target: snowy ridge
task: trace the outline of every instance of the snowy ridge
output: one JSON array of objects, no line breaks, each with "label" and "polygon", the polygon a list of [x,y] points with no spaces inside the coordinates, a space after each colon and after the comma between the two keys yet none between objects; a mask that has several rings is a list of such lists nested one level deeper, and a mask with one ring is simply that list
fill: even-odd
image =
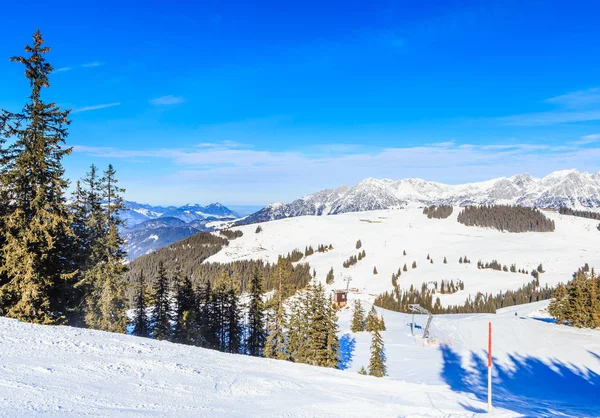
[{"label": "snowy ridge", "polygon": [[435,205],[446,204],[460,206],[471,204],[517,204],[522,206],[557,209],[562,206],[578,209],[600,209],[600,173],[587,173],[574,170],[555,171],[540,179],[527,174],[523,174],[481,182],[458,185],[450,185],[413,178],[397,180],[367,178],[352,187],[343,186],[336,189],[327,189],[303,197],[288,204],[276,203],[268,206],[240,221],[239,224],[261,222],[289,217],[309,215],[325,215],[374,210],[390,209],[411,204],[422,205]]}]

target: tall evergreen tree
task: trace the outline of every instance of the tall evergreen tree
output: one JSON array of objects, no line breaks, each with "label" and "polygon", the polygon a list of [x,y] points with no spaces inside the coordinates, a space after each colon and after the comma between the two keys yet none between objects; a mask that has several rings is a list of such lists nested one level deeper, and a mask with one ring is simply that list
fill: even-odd
[{"label": "tall evergreen tree", "polygon": [[287,359],[285,331],[286,323],[286,317],[281,294],[281,291],[277,291],[277,303],[274,315],[270,318],[268,322],[266,342],[264,352],[265,357],[283,360]]},{"label": "tall evergreen tree", "polygon": [[196,300],[196,314],[198,325],[198,335],[196,338],[196,345],[197,345],[207,348],[218,348],[217,337],[217,329],[214,300],[212,288],[210,281],[205,280],[198,290]]},{"label": "tall evergreen tree", "polygon": [[263,300],[264,294],[261,272],[256,265],[253,270],[250,292],[250,299],[248,309],[248,329],[246,343],[246,349],[249,355],[254,356],[262,356],[265,344],[266,337],[265,322],[265,305]]},{"label": "tall evergreen tree", "polygon": [[371,351],[369,366],[369,375],[377,377],[382,377],[386,376],[386,365],[385,367],[386,359],[384,349],[384,343],[379,330],[375,329],[372,334]]},{"label": "tall evergreen tree", "polygon": [[307,361],[307,322],[306,317],[307,297],[307,292],[303,291],[292,300],[290,308],[290,312],[288,324],[288,333],[287,350],[288,360],[295,362],[304,363]]},{"label": "tall evergreen tree", "polygon": [[324,293],[324,289],[321,283],[312,283],[309,289],[308,311],[308,320],[307,362],[312,365],[323,366],[327,365],[327,337],[328,335],[327,300]]},{"label": "tall evergreen tree", "polygon": [[150,326],[147,313],[146,292],[146,285],[143,270],[138,277],[135,298],[135,304],[133,320],[133,335],[144,337],[150,337]]},{"label": "tall evergreen tree", "polygon": [[51,48],[43,46],[44,42],[39,29],[33,36],[33,45],[24,47],[28,57],[16,56],[9,60],[25,65],[25,76],[29,81],[31,92],[28,102],[20,113],[14,113],[4,110],[0,113],[0,137],[11,140],[10,146],[2,153],[0,177],[0,189],[2,193],[2,220],[0,224],[0,261],[0,303],[3,315],[25,321],[46,324],[62,323],[68,321],[74,301],[73,290],[77,268],[73,249],[72,216],[65,202],[65,193],[68,183],[64,178],[62,159],[73,150],[64,146],[69,120],[69,111],[62,111],[53,103],[45,103],[42,99],[42,89],[50,87],[49,76],[53,69],[44,56]]},{"label": "tall evergreen tree", "polygon": [[365,318],[365,312],[363,307],[361,301],[357,299],[354,303],[353,317],[351,325],[351,332],[358,332],[365,331],[365,325],[366,327]]},{"label": "tall evergreen tree", "polygon": [[326,345],[326,357],[324,366],[334,368],[338,368],[338,358],[340,350],[340,346],[338,336],[339,326],[338,328],[337,320],[338,320],[335,307],[331,301],[327,301],[326,320],[326,330],[327,334]]},{"label": "tall evergreen tree", "polygon": [[241,313],[239,303],[238,288],[238,284],[232,275],[229,275],[228,287],[226,295],[227,297],[226,315],[227,321],[227,342],[225,351],[231,353],[237,353],[241,352],[242,338]]},{"label": "tall evergreen tree", "polygon": [[172,317],[171,307],[169,293],[169,280],[165,270],[163,262],[161,261],[158,266],[158,270],[154,285],[153,297],[154,307],[152,317],[153,338],[160,340],[169,340],[172,336],[172,327],[171,323]]},{"label": "tall evergreen tree", "polygon": [[182,273],[180,269],[177,269],[174,275],[175,287],[175,299],[176,304],[175,315],[175,322],[173,330],[173,341],[178,343],[191,344],[195,342],[195,331],[197,330],[195,293],[190,278]]}]

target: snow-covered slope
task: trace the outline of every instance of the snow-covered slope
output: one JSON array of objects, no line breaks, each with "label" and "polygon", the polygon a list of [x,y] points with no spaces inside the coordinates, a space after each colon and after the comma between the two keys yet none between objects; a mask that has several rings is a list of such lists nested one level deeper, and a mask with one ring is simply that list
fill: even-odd
[{"label": "snow-covered slope", "polygon": [[268,206],[242,220],[239,224],[261,222],[288,217],[308,215],[324,215],[393,208],[412,204],[421,205],[446,204],[462,206],[469,204],[487,204],[498,203],[557,209],[561,207],[600,209],[600,173],[583,173],[576,170],[566,170],[552,173],[542,178],[536,178],[525,173],[508,178],[500,178],[483,182],[458,185],[449,185],[412,178],[396,181],[384,179],[366,179],[350,188],[344,186],[337,189],[327,189],[301,198],[289,204],[277,203]]},{"label": "snow-covered slope", "polygon": [[[465,289],[454,294],[439,295],[443,305],[463,303],[468,295],[474,296],[479,292],[495,293],[517,288],[533,280],[530,275],[491,270],[478,270],[476,261],[490,262],[495,259],[501,264],[509,266],[515,262],[518,269],[534,270],[541,262],[546,273],[540,274],[540,283],[552,285],[569,280],[573,272],[587,262],[590,266],[600,268],[600,233],[597,229],[598,221],[559,214],[555,212],[544,213],[556,223],[556,231],[547,233],[504,233],[497,230],[466,226],[455,221],[461,208],[455,207],[452,215],[446,219],[428,219],[419,208],[410,207],[405,209],[385,210],[342,214],[334,216],[307,216],[282,219],[261,224],[263,231],[257,234],[255,224],[235,227],[243,231],[243,236],[233,241],[225,248],[207,260],[222,262],[243,259],[261,259],[275,263],[279,255],[312,245],[315,250],[319,244],[332,244],[335,249],[326,253],[316,253],[302,260],[308,262],[316,271],[318,279],[324,282],[330,268],[334,268],[335,282],[329,288],[346,288],[345,278],[351,278],[350,286],[358,288],[360,292],[375,295],[392,289],[391,275],[407,263],[408,271],[403,272],[398,282],[401,288],[406,289],[413,285],[420,289],[422,283],[445,280],[463,280]],[[354,247],[360,238],[367,257],[350,268],[343,268],[344,261],[359,251]],[[459,264],[459,258],[466,256],[471,260],[471,264]],[[418,264],[416,269],[411,268],[413,260]],[[434,260],[432,265],[427,258],[428,254]],[[375,266],[379,274],[372,274]],[[403,250],[407,250],[407,256],[403,256]],[[445,256],[448,264],[442,263]]]},{"label": "snow-covered slope", "polygon": [[432,335],[436,342],[427,345],[419,334],[425,318],[417,314],[416,336],[411,336],[409,315],[380,310],[386,321],[387,331],[383,332],[389,377],[381,379],[360,375],[355,371],[368,364],[370,333],[349,333],[351,311],[345,308],[340,314],[341,370],[336,370],[221,353],[200,348],[128,336],[74,328],[32,325],[0,317],[0,416],[13,418],[34,416],[57,417],[103,416],[238,417],[474,417],[486,411],[486,334],[489,320],[494,325],[494,417],[599,416],[600,399],[597,395],[600,382],[600,332],[574,329],[549,323],[543,313],[546,302],[512,308],[496,315],[450,315],[434,317]]},{"label": "snow-covered slope", "polygon": [[[74,328],[31,325],[0,317],[0,416],[13,418],[42,415],[46,417],[82,416],[231,417],[383,417],[412,416],[416,417],[473,416],[473,410],[481,410],[485,405],[473,395],[454,392],[447,384],[422,385],[395,379],[379,379],[342,371],[238,355],[230,355],[200,348],[128,336]],[[498,416],[515,416],[501,408]]]}]

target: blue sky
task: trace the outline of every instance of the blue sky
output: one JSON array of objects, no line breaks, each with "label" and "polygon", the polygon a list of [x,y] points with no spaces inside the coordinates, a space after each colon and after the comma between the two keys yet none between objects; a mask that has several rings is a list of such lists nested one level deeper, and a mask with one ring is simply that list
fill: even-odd
[{"label": "blue sky", "polygon": [[82,176],[90,164],[115,165],[129,199],[156,204],[183,204],[188,202],[260,205],[276,201],[287,201],[319,189],[355,183],[366,177],[416,177],[449,183],[483,180],[525,172],[540,176],[559,169],[600,170],[600,30],[597,20],[600,7],[597,1],[367,1],[326,2],[128,1],[113,2],[11,2],[3,6],[4,19],[0,31],[0,108],[18,110],[26,100],[28,87],[20,65],[8,62],[8,56],[19,54],[38,26],[53,49],[47,58],[55,68],[46,98],[73,110],[69,142],[76,149],[64,162],[71,180]]}]

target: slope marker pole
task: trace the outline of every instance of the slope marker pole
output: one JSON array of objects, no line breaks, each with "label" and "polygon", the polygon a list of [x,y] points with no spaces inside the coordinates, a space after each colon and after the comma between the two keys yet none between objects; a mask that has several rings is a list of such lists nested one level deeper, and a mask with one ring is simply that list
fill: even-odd
[{"label": "slope marker pole", "polygon": [[492,325],[489,321],[488,334],[488,413],[492,413]]}]

